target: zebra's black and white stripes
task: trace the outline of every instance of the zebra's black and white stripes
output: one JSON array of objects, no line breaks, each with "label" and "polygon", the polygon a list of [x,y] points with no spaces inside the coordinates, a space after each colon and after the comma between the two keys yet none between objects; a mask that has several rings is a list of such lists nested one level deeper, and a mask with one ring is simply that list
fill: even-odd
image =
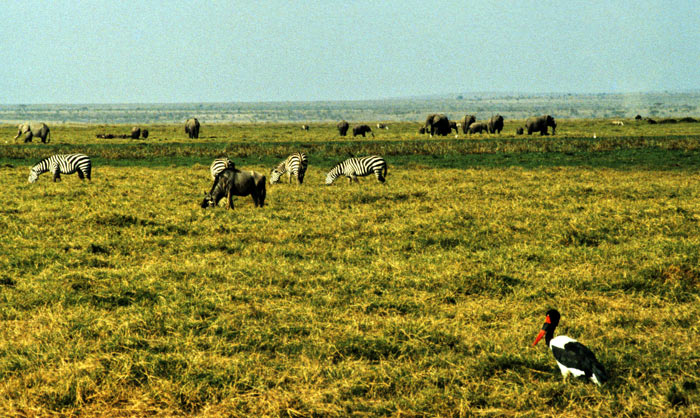
[{"label": "zebra's black and white stripes", "polygon": [[225,157],[221,157],[214,160],[210,167],[210,172],[212,180],[215,180],[218,174],[222,171],[228,168],[235,168],[234,163],[230,159]]},{"label": "zebra's black and white stripes", "polygon": [[44,159],[40,161],[31,168],[28,179],[29,183],[33,183],[37,180],[39,175],[47,171],[53,173],[53,178],[54,182],[60,180],[60,174],[72,174],[77,172],[78,176],[82,181],[86,176],[89,181],[91,178],[91,162],[89,157],[83,154],[56,154]]},{"label": "zebra's black and white stripes", "polygon": [[287,173],[289,184],[290,182],[293,175],[297,180],[298,184],[302,184],[308,165],[308,159],[306,154],[302,152],[295,152],[271,171],[270,182],[272,184],[278,183],[282,174]]},{"label": "zebra's black and white stripes", "polygon": [[373,172],[376,176],[378,181],[383,183],[387,174],[387,164],[383,158],[375,155],[366,157],[350,158],[338,164],[330,170],[326,177],[326,185],[332,184],[338,176],[344,176],[348,177],[349,182],[353,181],[357,181],[357,177],[371,175]]}]

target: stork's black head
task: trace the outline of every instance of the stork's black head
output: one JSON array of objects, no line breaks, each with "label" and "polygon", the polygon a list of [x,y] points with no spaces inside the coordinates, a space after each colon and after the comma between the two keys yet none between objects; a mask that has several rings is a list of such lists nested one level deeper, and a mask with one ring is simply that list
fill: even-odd
[{"label": "stork's black head", "polygon": [[540,339],[546,335],[546,342],[549,343],[553,336],[554,330],[557,326],[560,320],[560,313],[556,309],[552,309],[548,311],[547,310],[545,322],[542,327],[533,344],[534,347],[538,343]]},{"label": "stork's black head", "polygon": [[551,310],[547,311],[546,316],[545,325],[548,325],[553,328],[557,326],[560,320],[560,313],[555,309],[549,309]]}]

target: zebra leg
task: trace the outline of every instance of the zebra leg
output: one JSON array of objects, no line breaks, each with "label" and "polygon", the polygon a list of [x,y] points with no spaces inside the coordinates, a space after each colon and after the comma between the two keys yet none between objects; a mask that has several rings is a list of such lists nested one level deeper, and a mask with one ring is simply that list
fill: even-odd
[{"label": "zebra leg", "polygon": [[60,172],[61,171],[55,171],[54,173],[53,180],[54,182],[61,181]]},{"label": "zebra leg", "polygon": [[76,172],[80,180],[84,180],[84,176],[85,177],[82,171],[83,170],[78,169],[77,171],[76,169]]},{"label": "zebra leg", "polygon": [[382,172],[382,169],[380,168],[374,172],[377,179],[380,183],[384,183],[385,181],[385,179]]}]

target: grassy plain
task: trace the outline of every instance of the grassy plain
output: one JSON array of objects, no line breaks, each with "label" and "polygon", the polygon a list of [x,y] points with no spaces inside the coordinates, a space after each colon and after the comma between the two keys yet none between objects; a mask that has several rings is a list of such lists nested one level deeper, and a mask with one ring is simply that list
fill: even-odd
[{"label": "grassy plain", "polygon": [[[417,124],[395,124],[372,139],[338,138],[332,124],[313,125],[307,134],[293,124],[203,125],[203,139],[188,141],[179,125],[150,125],[148,141],[94,139],[96,133],[128,131],[130,126],[56,125],[51,144],[0,145],[0,321],[0,415],[5,416],[605,416],[698,416],[700,395],[700,124],[611,126],[608,120],[561,121],[556,137],[514,137],[515,122],[508,122],[505,135],[432,139],[416,134]],[[267,207],[255,210],[251,198],[235,198],[236,210],[201,210],[197,205],[210,184],[208,165],[216,155],[229,154],[239,166],[264,172],[294,149],[307,150],[311,161],[304,186],[268,185]],[[564,383],[547,348],[530,347],[550,306],[562,311],[561,332],[578,339],[594,350],[613,378],[602,389],[581,380]],[[33,186],[26,183],[29,165],[47,154],[78,151],[91,155],[95,165],[91,184],[68,175],[55,185],[46,173]],[[354,186],[341,180],[329,188],[322,185],[325,174],[336,160],[368,153],[384,154],[390,166],[385,186],[367,177]],[[0,139],[14,136],[12,126],[0,126]]]}]

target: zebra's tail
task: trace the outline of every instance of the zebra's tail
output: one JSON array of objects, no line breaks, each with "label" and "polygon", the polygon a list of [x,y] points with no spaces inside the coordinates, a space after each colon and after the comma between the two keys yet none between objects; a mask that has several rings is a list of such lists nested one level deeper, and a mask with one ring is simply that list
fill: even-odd
[{"label": "zebra's tail", "polygon": [[385,163],[387,162],[385,162],[383,170],[383,177],[386,178],[388,171],[388,164]]}]

